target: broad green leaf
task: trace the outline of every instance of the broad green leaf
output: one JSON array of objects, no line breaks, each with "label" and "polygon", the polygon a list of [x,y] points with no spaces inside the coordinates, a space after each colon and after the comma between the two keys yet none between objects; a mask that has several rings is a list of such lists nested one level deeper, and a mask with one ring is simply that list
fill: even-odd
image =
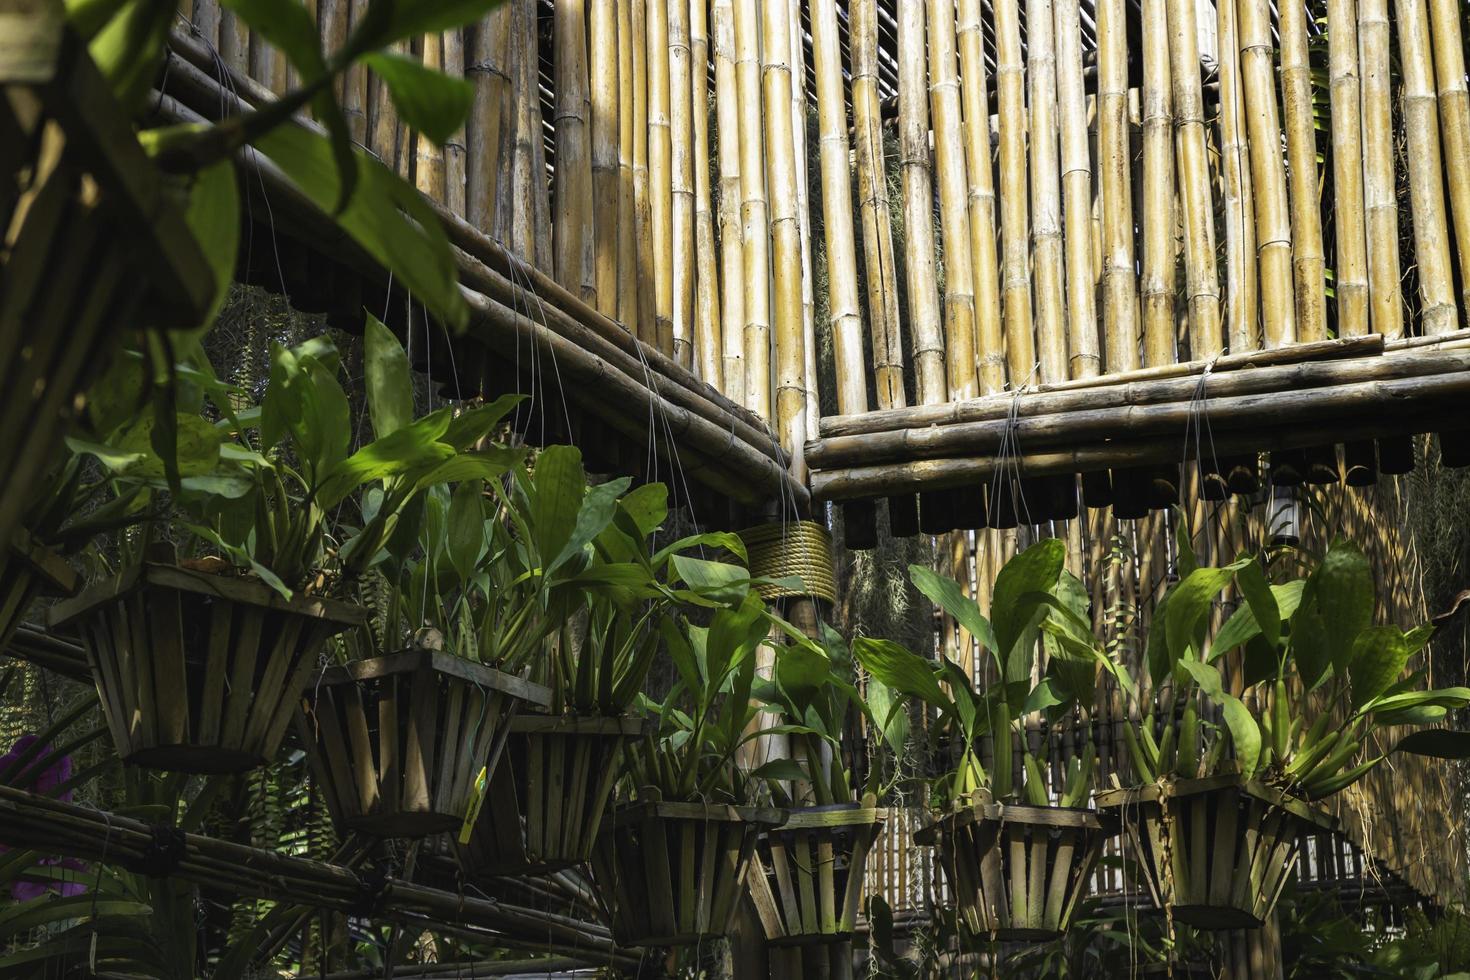
[{"label": "broad green leaf", "polygon": [[456,79],[427,67],[418,59],[385,52],[377,52],[364,57],[363,62],[390,90],[401,119],[409,126],[435,143],[442,145],[463,125],[474,96],[473,87],[463,78]]},{"label": "broad green leaf", "polygon": [[1191,676],[1203,692],[1213,700],[1219,702],[1224,694],[1223,683],[1220,673],[1213,665],[1190,659],[1180,660],[1179,666]]},{"label": "broad green leaf", "polygon": [[486,438],[502,420],[525,399],[525,395],[514,394],[502,396],[489,404],[476,406],[463,411],[454,417],[442,440],[457,450],[463,451]]},{"label": "broad green leaf", "polygon": [[453,449],[438,440],[447,427],[449,419],[448,409],[442,409],[362,448],[328,472],[317,489],[317,502],[324,510],[333,507],[359,486],[370,481],[397,475],[453,457]]},{"label": "broad green leaf", "polygon": [[1384,696],[1368,703],[1363,710],[1371,710],[1376,714],[1383,714],[1428,706],[1437,706],[1453,709],[1463,708],[1470,705],[1470,689],[1462,686],[1424,691],[1411,691]]},{"label": "broad green leaf", "polygon": [[662,483],[647,483],[633,489],[623,496],[619,502],[619,507],[632,518],[640,532],[645,536],[650,535],[661,527],[668,517],[668,487]]},{"label": "broad green leaf", "polygon": [[903,702],[890,687],[874,676],[870,676],[867,683],[866,698],[870,714],[879,728],[891,754],[896,758],[902,757],[907,742],[909,731],[909,718]]},{"label": "broad green leaf", "polygon": [[958,583],[923,566],[915,564],[909,566],[910,577],[916,588],[929,599],[951,616],[985,648],[995,654],[1000,654],[991,623],[986,619],[973,599],[966,596]]},{"label": "broad green leaf", "polygon": [[1260,728],[1248,708],[1238,698],[1224,693],[1221,698],[1216,699],[1221,705],[1226,725],[1231,735],[1235,756],[1242,775],[1247,779],[1253,776],[1258,768],[1262,745]]},{"label": "broad green leaf", "polygon": [[375,437],[380,438],[398,430],[412,421],[414,416],[414,400],[411,370],[405,350],[391,330],[371,314],[366,314],[364,333],[364,388]]},{"label": "broad green leaf", "polygon": [[1348,666],[1357,635],[1370,625],[1374,609],[1374,586],[1371,566],[1361,551],[1349,542],[1339,540],[1326,552],[1321,564],[1311,576],[1307,584],[1302,607],[1315,606],[1320,616],[1332,665],[1340,675]]},{"label": "broad green leaf", "polygon": [[1300,677],[1308,690],[1314,689],[1325,679],[1329,670],[1333,665],[1332,639],[1316,603],[1304,600],[1291,619],[1291,656]]},{"label": "broad green leaf", "polygon": [[1036,601],[1025,598],[1031,593],[1049,593],[1055,589],[1065,562],[1065,543],[1059,539],[1051,538],[1035,544],[1008,561],[997,575],[992,594],[991,617],[997,652],[1004,658],[1009,655],[1033,621],[1036,609]]},{"label": "broad green leaf", "polygon": [[1236,575],[1236,582],[1245,598],[1261,634],[1272,647],[1277,646],[1281,635],[1281,614],[1261,566],[1257,561],[1249,561],[1239,569]]},{"label": "broad green leaf", "polygon": [[[221,432],[200,416],[189,414],[175,414],[176,456],[178,472],[181,477],[201,476],[213,472],[219,461]],[[120,472],[122,476],[162,479],[166,473],[165,462],[152,451],[153,433],[159,421],[157,414],[148,414],[139,419],[117,442],[118,453],[137,457],[135,461]]]},{"label": "broad green leaf", "polygon": [[572,533],[563,546],[561,552],[552,559],[544,572],[549,577],[566,564],[574,555],[581,554],[588,544],[608,527],[615,511],[618,499],[627,489],[631,482],[629,478],[623,477],[589,488],[582,500],[581,507],[577,513]]},{"label": "broad green leaf", "polygon": [[476,480],[460,481],[453,491],[447,521],[447,553],[452,566],[462,582],[470,581],[486,544],[486,521],[482,483]]},{"label": "broad green leaf", "polygon": [[678,577],[697,595],[719,602],[738,602],[749,590],[751,580],[747,570],[739,566],[695,558],[684,555],[675,555],[671,560]]},{"label": "broad green leaf", "polygon": [[945,712],[954,713],[955,704],[940,686],[935,676],[934,665],[891,641],[858,636],[853,642],[852,649],[854,657],[870,674],[896,693],[918,698],[926,704]]},{"label": "broad green leaf", "polygon": [[[1162,616],[1169,661],[1177,664],[1191,648],[1202,658],[1205,654],[1203,647],[1203,634],[1208,622],[1208,614],[1215,599],[1250,559],[1244,559],[1226,566],[1217,568],[1199,568],[1169,590],[1167,606]],[[1159,617],[1156,613],[1154,629],[1158,628]]]},{"label": "broad green leaf", "polygon": [[532,485],[534,489],[530,502],[528,518],[536,550],[543,565],[548,566],[561,554],[574,532],[587,488],[587,483],[580,450],[574,446],[549,446],[535,457]]},{"label": "broad green leaf", "polygon": [[1022,706],[1022,714],[1028,714],[1044,711],[1049,708],[1069,703],[1071,699],[1063,690],[1056,678],[1047,677],[1035,686],[1027,696]]},{"label": "broad green leaf", "polygon": [[775,683],[799,713],[804,713],[818,695],[831,673],[832,665],[825,655],[810,648],[797,646],[788,646],[778,649],[774,670]]},{"label": "broad green leaf", "polygon": [[143,105],[161,67],[167,47],[167,37],[176,13],[176,7],[158,0],[134,0],[116,8],[116,13],[102,25],[88,45],[89,53],[121,105],[121,110],[128,119]]},{"label": "broad green leaf", "polygon": [[240,206],[238,185],[233,162],[226,160],[205,168],[194,175],[194,181],[185,215],[189,227],[214,276],[216,292],[200,328],[211,327],[226,300],[234,278],[240,235]]},{"label": "broad green leaf", "polygon": [[1185,578],[1198,568],[1199,564],[1193,545],[1188,518],[1182,508],[1175,506],[1174,517],[1177,560],[1176,559],[1177,573],[1180,579]]},{"label": "broad green leaf", "polygon": [[1412,733],[1406,736],[1395,745],[1394,751],[1403,752],[1443,759],[1461,760],[1470,758],[1470,731],[1443,729],[1431,729]]},{"label": "broad green leaf", "polygon": [[[805,769],[793,759],[773,759],[749,773],[750,777],[754,779],[768,779],[788,781],[806,781],[808,777]],[[769,734],[769,732],[764,732],[760,734]]]},{"label": "broad green leaf", "polygon": [[1404,634],[1399,628],[1390,626],[1367,627],[1355,639],[1347,672],[1350,683],[1352,708],[1358,708],[1387,690],[1402,674],[1409,656],[1409,649]]}]

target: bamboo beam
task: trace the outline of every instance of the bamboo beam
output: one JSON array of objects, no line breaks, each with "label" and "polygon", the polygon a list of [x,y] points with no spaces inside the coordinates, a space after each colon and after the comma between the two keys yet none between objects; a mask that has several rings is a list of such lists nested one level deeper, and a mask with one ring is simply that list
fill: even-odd
[{"label": "bamboo beam", "polygon": [[1220,101],[1219,121],[1221,162],[1222,206],[1225,234],[1224,282],[1225,286],[1225,308],[1229,348],[1234,354],[1257,349],[1261,346],[1260,332],[1255,210],[1241,86],[1236,8],[1235,2],[1222,2],[1217,5],[1217,40]]},{"label": "bamboo beam", "polygon": [[1198,39],[1197,5],[1192,2],[1168,4],[1168,23],[1175,120],[1180,206],[1184,240],[1184,262],[1188,307],[1189,351],[1194,357],[1215,355],[1223,350],[1213,204]]},{"label": "bamboo beam", "polygon": [[636,303],[632,319],[623,322],[633,324],[637,337],[651,348],[658,349],[659,340],[655,319],[655,271],[650,160],[650,75],[647,43],[647,3],[661,0],[631,0],[628,36],[631,50],[633,125],[633,200],[634,212]]},{"label": "bamboo beam", "polygon": [[[1296,299],[1296,340],[1312,341],[1326,338],[1326,264],[1323,250],[1313,96],[1307,37],[1307,12],[1303,3],[1293,0],[1280,5],[1279,27],[1282,65],[1281,72],[1282,101],[1290,182],[1289,191],[1293,252],[1293,270]],[[1349,126],[1348,120],[1339,120],[1340,125]]]},{"label": "bamboo beam", "polygon": [[695,280],[694,338],[695,366],[700,377],[717,388],[723,389],[723,349],[719,286],[711,199],[709,129],[709,49],[708,11],[705,0],[692,0],[690,7],[691,92],[694,188]]},{"label": "bamboo beam", "polygon": [[737,78],[733,0],[714,0],[712,9],[717,117],[716,135],[718,143],[721,312],[721,339],[722,389],[734,402],[746,404],[744,371],[745,295],[741,167],[742,154],[740,96]]},{"label": "bamboo beam", "polygon": [[1092,184],[1086,97],[1084,88],[1079,0],[1054,0],[1062,187],[1064,213],[1069,369],[1071,378],[1085,378],[1098,374],[1101,364],[1096,306],[1096,281],[1091,230]]},{"label": "bamboo beam", "polygon": [[1470,90],[1467,86],[1467,74],[1462,27],[1463,5],[1455,0],[1430,0],[1429,10],[1433,35],[1433,55],[1436,74],[1446,176],[1451,205],[1462,287],[1462,304],[1470,312]]},{"label": "bamboo beam", "polygon": [[641,336],[642,327],[640,317],[641,257],[640,179],[646,182],[646,172],[640,177],[636,162],[637,132],[646,133],[646,122],[638,116],[637,76],[635,66],[632,11],[634,0],[616,0],[617,54],[619,92],[617,231],[617,262],[616,319],[634,336]]},{"label": "bamboo beam", "polygon": [[1006,381],[1005,337],[1002,324],[999,271],[996,243],[995,193],[986,64],[983,51],[983,32],[981,22],[981,0],[959,0],[957,34],[964,129],[965,160],[975,301],[977,371],[981,392],[992,393],[1004,389]]},{"label": "bamboo beam", "polygon": [[591,150],[590,169],[592,216],[592,273],[596,308],[605,316],[616,317],[618,312],[619,212],[619,158],[621,129],[618,19],[618,4],[612,0],[602,0],[591,5],[588,33]]},{"label": "bamboo beam", "polygon": [[1026,118],[1023,54],[1017,0],[994,0],[993,9],[997,61],[996,76],[1000,122],[999,170],[1002,249],[1001,281],[1004,325],[1011,389],[1017,390],[1033,383],[1037,349],[1033,337],[1032,303],[1028,247],[1029,239],[1027,203]]},{"label": "bamboo beam", "polygon": [[1063,259],[1061,197],[1057,137],[1057,65],[1053,0],[1027,0],[1027,55],[1029,80],[1031,197],[1035,288],[1035,317],[1040,382],[1053,383],[1069,378]]},{"label": "bamboo beam", "polygon": [[673,318],[674,302],[674,237],[672,207],[673,169],[671,127],[671,99],[668,0],[646,0],[644,35],[646,46],[648,118],[648,166],[654,299],[653,310],[656,345],[665,354],[674,354]]},{"label": "bamboo beam", "polygon": [[1129,371],[1139,366],[1134,246],[1134,225],[1131,193],[1128,104],[1128,63],[1125,0],[1098,0],[1096,8],[1099,68],[1099,186],[1103,243],[1102,276],[1104,337],[1103,368],[1105,372]]},{"label": "bamboo beam", "polygon": [[812,0],[811,27],[818,110],[822,200],[827,262],[829,323],[834,345],[837,410],[843,415],[867,411],[868,399],[863,344],[863,326],[859,305],[857,264],[852,219],[853,211],[841,50],[835,0]]},{"label": "bamboo beam", "polygon": [[693,316],[695,301],[694,200],[692,90],[689,18],[689,0],[663,0],[667,3],[669,39],[668,43],[671,159],[671,351],[676,361],[691,369],[694,362]]},{"label": "bamboo beam", "polygon": [[1387,0],[1358,0],[1358,23],[1363,124],[1364,180],[1371,330],[1391,340],[1403,335],[1403,311],[1400,280],[1399,229],[1391,104],[1390,31]]},{"label": "bamboo beam", "polygon": [[1176,361],[1175,324],[1175,182],[1167,0],[1143,0],[1142,71],[1141,111],[1143,144],[1141,237],[1143,243],[1140,286],[1143,320],[1143,360],[1146,367],[1162,365]]},{"label": "bamboo beam", "polygon": [[772,418],[770,346],[771,342],[770,247],[765,179],[765,138],[762,124],[760,23],[757,0],[735,0],[735,34],[738,101],[741,113],[740,128],[741,221],[744,246],[744,326],[745,398],[747,407],[766,420]]},{"label": "bamboo beam", "polygon": [[944,346],[936,293],[937,282],[932,214],[933,190],[929,150],[929,106],[925,88],[926,47],[924,3],[914,2],[900,5],[898,29],[899,57],[899,123],[900,157],[904,205],[905,259],[917,399],[921,405],[946,401],[947,390],[944,360]]},{"label": "bamboo beam", "polygon": [[1332,209],[1336,253],[1335,288],[1338,335],[1355,336],[1369,333],[1369,301],[1361,113],[1362,102],[1358,64],[1358,32],[1354,0],[1328,0],[1327,17],[1331,119],[1342,121],[1353,120],[1352,124],[1331,126],[1334,205]]},{"label": "bamboo beam", "polygon": [[859,208],[863,227],[864,257],[876,400],[879,409],[905,406],[906,402],[903,369],[902,339],[897,297],[896,265],[881,123],[876,0],[852,0],[850,7],[850,63],[856,172],[859,190]]}]

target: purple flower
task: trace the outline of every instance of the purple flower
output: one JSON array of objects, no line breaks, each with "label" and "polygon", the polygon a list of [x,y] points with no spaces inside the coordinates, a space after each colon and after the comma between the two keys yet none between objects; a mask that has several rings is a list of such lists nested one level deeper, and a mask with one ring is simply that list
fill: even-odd
[{"label": "purple flower", "polygon": [[[73,770],[71,758],[65,755],[51,760],[43,769],[36,769],[37,762],[47,760],[52,754],[51,746],[43,746],[19,772],[8,772],[39,740],[33,733],[19,737],[8,753],[0,756],[0,774],[4,774],[4,783],[43,795],[52,796],[64,802],[71,802],[71,789],[56,794],[57,790],[71,779]],[[77,880],[32,880],[18,879],[11,883],[10,890],[13,900],[24,901],[41,897],[53,890],[65,897],[79,895],[87,890],[86,885]],[[35,867],[56,867],[71,872],[85,872],[88,867],[76,858],[49,856],[37,859]],[[10,849],[0,844],[0,854]]]}]

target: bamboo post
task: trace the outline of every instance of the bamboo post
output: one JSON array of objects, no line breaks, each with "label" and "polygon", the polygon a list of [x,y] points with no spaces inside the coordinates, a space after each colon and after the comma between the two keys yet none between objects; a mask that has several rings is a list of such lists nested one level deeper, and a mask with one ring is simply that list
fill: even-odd
[{"label": "bamboo post", "polygon": [[711,198],[709,134],[709,36],[706,0],[692,0],[690,7],[691,92],[694,189],[695,283],[696,290],[694,332],[695,362],[700,378],[723,391],[722,348],[722,326],[720,316],[720,300]]},{"label": "bamboo post", "polygon": [[790,26],[792,81],[792,96],[791,103],[795,157],[798,226],[801,245],[801,286],[803,321],[803,340],[805,363],[807,438],[817,438],[820,406],[811,249],[807,120],[806,68],[804,34],[801,24],[800,0],[785,0]]},{"label": "bamboo post", "polygon": [[[348,66],[343,82],[342,105],[352,139],[360,145],[367,145],[368,135],[368,97],[369,81],[367,68],[359,62]],[[348,4],[348,31],[354,29],[367,14],[368,0],[351,0]]]},{"label": "bamboo post", "polygon": [[640,337],[641,323],[639,316],[641,259],[639,230],[638,191],[640,178],[635,165],[636,133],[640,130],[646,134],[646,128],[638,116],[632,13],[634,0],[616,0],[617,53],[619,114],[618,127],[617,263],[616,318],[630,333]]},{"label": "bamboo post", "polygon": [[1430,0],[1430,13],[1433,35],[1433,54],[1438,86],[1438,97],[1445,163],[1462,287],[1462,301],[1466,310],[1470,312],[1470,90],[1467,86],[1467,73],[1461,20],[1464,16],[1464,4],[1454,0]]},{"label": "bamboo post", "polygon": [[898,77],[900,160],[903,186],[907,281],[917,399],[922,404],[945,402],[947,393],[944,362],[944,350],[936,290],[936,270],[932,212],[933,190],[929,154],[929,115],[925,79],[925,5],[917,1],[900,5],[898,27]]},{"label": "bamboo post", "polygon": [[219,0],[195,0],[190,18],[194,29],[209,47],[218,48],[221,11]]},{"label": "bamboo post", "polygon": [[633,179],[636,288],[636,305],[632,319],[638,338],[651,347],[658,347],[658,335],[655,320],[655,274],[650,157],[650,74],[647,44],[647,0],[631,0],[630,27],[629,33],[633,84]]},{"label": "bamboo post", "polygon": [[[879,408],[899,408],[906,404],[903,370],[903,359],[891,217],[881,125],[876,0],[852,0],[850,7],[851,97],[853,108],[856,170],[864,241],[864,263],[868,293],[868,310],[873,354],[876,401]],[[988,149],[988,124],[985,129]]]},{"label": "bamboo post", "polygon": [[1360,80],[1358,66],[1358,33],[1354,0],[1328,0],[1327,15],[1331,119],[1349,124],[1334,124],[1331,129],[1334,201],[1332,210],[1336,248],[1335,288],[1338,336],[1359,336],[1369,332],[1366,228],[1364,210],[1364,186]]},{"label": "bamboo post", "polygon": [[[450,135],[443,148],[444,156],[445,204],[454,215],[465,217],[467,204],[467,136],[465,127],[461,127]],[[456,28],[442,33],[444,72],[455,80],[465,78],[465,32],[463,28]]]},{"label": "bamboo post", "polygon": [[1220,290],[1216,264],[1216,245],[1204,106],[1201,82],[1196,3],[1170,3],[1168,12],[1181,215],[1184,233],[1185,270],[1189,316],[1189,341],[1191,357],[1209,356],[1223,351],[1220,314]]},{"label": "bamboo post", "polygon": [[1139,368],[1137,333],[1137,298],[1134,274],[1134,231],[1130,175],[1126,9],[1124,0],[1097,0],[1097,33],[1099,48],[1099,188],[1101,203],[1103,246],[1103,313],[1104,335],[1103,367],[1107,373]]},{"label": "bamboo post", "polygon": [[[1055,0],[1054,6],[1064,222],[1069,365],[1071,378],[1092,377],[1101,369],[1095,293],[1096,287],[1091,230],[1092,186],[1086,97],[1084,89],[1079,0]],[[1208,205],[1208,184],[1204,186]]]},{"label": "bamboo post", "polygon": [[996,72],[1000,133],[999,157],[1002,258],[1001,279],[1004,327],[1011,388],[1016,390],[1031,384],[1036,355],[1032,332],[1032,305],[1028,247],[1026,124],[1023,57],[1017,0],[995,0],[993,7],[997,65]]},{"label": "bamboo post", "polygon": [[1363,123],[1364,182],[1371,331],[1392,340],[1403,335],[1403,326],[1396,182],[1394,167],[1394,136],[1391,111],[1390,29],[1387,0],[1359,0],[1359,42]]},{"label": "bamboo post", "polygon": [[772,301],[776,338],[776,422],[782,446],[790,454],[792,475],[799,480],[805,480],[804,447],[807,436],[807,385],[801,285],[802,274],[791,104],[791,43],[789,14],[784,3],[767,1],[763,4],[762,49],[764,112],[767,124],[766,179],[770,195],[770,238],[772,245]]},{"label": "bamboo post", "polygon": [[1174,162],[1167,0],[1143,0],[1142,15],[1146,28],[1142,33],[1142,84],[1141,103],[1143,147],[1141,236],[1143,245],[1140,286],[1143,320],[1143,359],[1146,367],[1172,363],[1176,358],[1175,335],[1175,195]]},{"label": "bamboo post", "polygon": [[1245,137],[1239,66],[1239,48],[1235,4],[1226,1],[1217,6],[1217,41],[1220,87],[1219,137],[1221,158],[1222,210],[1225,234],[1224,285],[1228,343],[1232,354],[1260,347],[1258,307],[1255,223],[1249,158]]},{"label": "bamboo post", "polygon": [[467,122],[467,141],[469,145],[466,194],[466,218],[472,225],[488,234],[493,234],[496,222],[497,178],[500,167],[502,109],[510,79],[507,69],[510,17],[509,5],[501,5],[481,19],[474,30],[471,63],[466,71],[472,76],[474,92],[471,112]]},{"label": "bamboo post", "polygon": [[[413,136],[415,144],[415,163],[414,178],[419,191],[432,200],[442,203],[446,201],[445,185],[446,165],[444,148],[420,132]],[[436,72],[443,70],[443,40],[438,32],[422,36],[422,60],[425,69]]]},{"label": "bamboo post", "polygon": [[564,0],[553,5],[554,80],[556,107],[553,129],[556,154],[554,177],[556,185],[553,231],[554,276],[558,282],[585,302],[597,303],[592,234],[593,208],[592,165],[588,131],[591,112],[585,6],[583,0]]},{"label": "bamboo post", "polygon": [[1322,226],[1318,189],[1317,151],[1312,89],[1307,38],[1307,11],[1301,2],[1287,2],[1280,5],[1279,26],[1282,64],[1281,75],[1283,114],[1290,182],[1289,186],[1294,282],[1296,297],[1296,339],[1302,343],[1326,338],[1325,280],[1326,268],[1322,239]]},{"label": "bamboo post", "polygon": [[674,285],[673,258],[671,100],[668,0],[645,0],[645,33],[647,57],[648,145],[649,192],[654,285],[654,319],[657,347],[666,354],[673,355],[673,329]]},{"label": "bamboo post", "polygon": [[868,402],[853,226],[846,113],[836,0],[812,0],[811,29],[818,110],[822,200],[826,249],[830,327],[834,344],[837,410],[840,415],[867,411]]},{"label": "bamboo post", "polygon": [[512,250],[528,263],[536,264],[535,245],[532,140],[540,138],[540,134],[530,132],[530,107],[532,86],[528,86],[528,61],[530,57],[527,38],[534,35],[534,27],[527,21],[534,18],[534,7],[529,8],[525,0],[511,0],[512,16],[510,47],[512,82],[508,101],[512,112],[512,168],[509,186],[509,238]]},{"label": "bamboo post", "polygon": [[677,363],[693,368],[693,334],[692,325],[696,285],[694,273],[694,181],[692,151],[692,90],[689,31],[689,0],[666,0],[668,13],[671,168],[671,327],[672,353]]},{"label": "bamboo post", "polygon": [[746,406],[763,419],[772,419],[770,340],[770,246],[766,192],[765,143],[762,126],[760,25],[757,0],[735,0],[735,35],[738,102],[740,110],[740,133],[741,219],[744,248],[744,349]]},{"label": "bamboo post", "polygon": [[744,264],[745,260],[741,212],[742,207],[740,114],[740,100],[735,61],[734,11],[731,0],[714,0],[712,8],[717,116],[716,138],[718,143],[721,300],[721,356],[724,393],[735,402],[746,405],[744,372],[745,294]]},{"label": "bamboo post", "polygon": [[1061,200],[1057,138],[1057,73],[1052,0],[1027,0],[1027,50],[1030,96],[1031,199],[1034,254],[1036,332],[1041,383],[1054,383],[1068,378],[1065,314]]},{"label": "bamboo post", "polygon": [[1396,0],[1396,23],[1403,80],[1406,151],[1415,246],[1414,259],[1418,269],[1423,333],[1433,335],[1455,330],[1458,318],[1451,285],[1450,248],[1446,221],[1439,130],[1439,118],[1428,23],[1423,0]]},{"label": "bamboo post", "polygon": [[588,33],[590,126],[591,132],[590,187],[592,210],[592,269],[596,308],[606,316],[616,317],[617,299],[619,195],[620,85],[618,55],[617,4],[611,0],[591,4]]},{"label": "bamboo post", "polygon": [[249,63],[249,34],[248,27],[233,10],[222,9],[218,29],[220,55],[228,69],[243,74],[248,73]]},{"label": "bamboo post", "polygon": [[[323,51],[330,52],[340,49],[348,35],[350,11],[349,0],[321,0],[318,6],[318,23]],[[339,102],[344,100],[346,81],[345,73],[334,81],[333,88]],[[219,10],[217,1],[214,6],[215,11]]]},{"label": "bamboo post", "polygon": [[973,272],[967,194],[966,162],[964,155],[959,83],[957,74],[954,5],[952,0],[928,0],[928,70],[933,132],[935,175],[938,183],[941,235],[944,259],[944,311],[945,361],[949,401],[973,397],[977,392]]},{"label": "bamboo post", "polygon": [[[989,101],[981,22],[981,0],[958,0],[957,36],[968,184],[967,188],[975,301],[977,367],[981,391],[988,394],[1004,389],[1006,380],[1005,337],[1002,326],[999,272],[996,244],[995,206],[996,198],[992,165]],[[1084,122],[1083,138],[1085,147],[1086,134]]]}]

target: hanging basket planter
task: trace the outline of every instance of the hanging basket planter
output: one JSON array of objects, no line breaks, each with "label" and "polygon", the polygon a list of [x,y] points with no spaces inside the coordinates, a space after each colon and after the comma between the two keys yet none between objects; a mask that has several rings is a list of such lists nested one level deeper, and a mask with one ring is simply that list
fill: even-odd
[{"label": "hanging basket planter", "polygon": [[1270,915],[1298,857],[1302,832],[1310,828],[1332,829],[1336,823],[1330,816],[1273,788],[1228,773],[1199,779],[1169,780],[1139,788],[1098,793],[1099,809],[1117,814],[1156,906],[1169,912],[1174,919],[1205,930],[1259,928]]},{"label": "hanging basket planter", "polygon": [[768,942],[774,945],[797,945],[841,939],[851,935],[859,912],[868,854],[885,820],[883,812],[857,803],[791,810],[784,825],[764,832],[758,842],[749,877],[749,890]]},{"label": "hanging basket planter", "polygon": [[622,946],[687,946],[730,933],[759,833],[784,823],[784,811],[719,804],[648,802],[625,805],[614,810],[610,826],[604,826],[593,852],[593,877],[610,918],[615,941]]},{"label": "hanging basket planter", "polygon": [[642,733],[643,721],[634,718],[520,715],[510,720],[508,740],[498,764],[489,775],[484,795],[467,839],[460,837],[456,844],[457,859],[466,877],[546,874],[589,861],[621,763],[624,746]]},{"label": "hanging basket planter", "polygon": [[1052,940],[1066,931],[1077,904],[1089,888],[1092,871],[1110,832],[1097,812],[1083,809],[1003,804],[986,799],[949,814],[913,835],[916,844],[938,844],[940,860],[954,897],[961,928],[976,941],[1035,942]]},{"label": "hanging basket planter", "polygon": [[523,704],[549,706],[551,694],[545,687],[441,651],[416,649],[326,668],[304,693],[298,723],[303,743],[310,747],[314,770],[337,826],[387,838],[418,838],[459,829],[464,820],[476,780],[482,769],[493,772],[509,731],[509,722]]},{"label": "hanging basket planter", "polygon": [[7,540],[31,502],[34,484],[52,460],[80,393],[105,362],[123,328],[145,315],[148,327],[195,327],[206,315],[216,282],[164,179],[142,151],[124,110],[66,22],[62,3],[38,3],[0,11],[0,237],[0,423],[0,471],[7,475],[0,493],[0,540]]},{"label": "hanging basket planter", "polygon": [[81,636],[119,755],[128,764],[189,773],[235,773],[263,765],[274,757],[319,650],[331,635],[366,622],[366,613],[358,607],[306,595],[287,600],[264,584],[251,580],[202,573],[166,564],[145,563],[56,605],[49,614],[52,627],[69,627]]},{"label": "hanging basket planter", "polygon": [[6,647],[35,599],[43,595],[68,596],[76,592],[79,578],[75,570],[54,552],[35,544],[24,529],[18,529],[13,535],[8,552],[0,561],[0,650]]}]

